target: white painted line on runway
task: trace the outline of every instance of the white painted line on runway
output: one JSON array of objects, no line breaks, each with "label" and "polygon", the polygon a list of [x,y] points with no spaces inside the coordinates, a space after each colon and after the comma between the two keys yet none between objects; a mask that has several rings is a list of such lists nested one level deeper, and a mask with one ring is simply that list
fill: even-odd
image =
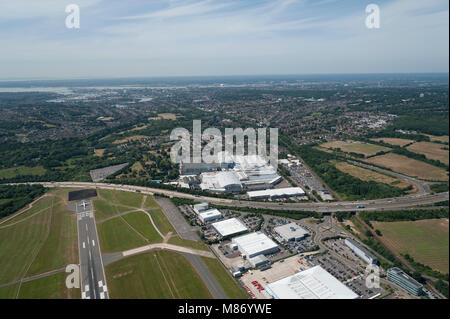
[{"label": "white painted line on runway", "polygon": [[95,242],[96,241],[92,240],[92,245],[95,246]]},{"label": "white painted line on runway", "polygon": [[103,292],[100,293],[100,298],[103,299],[105,299],[105,293]]},{"label": "white painted line on runway", "polygon": [[85,248],[85,242],[83,242],[83,248]]},{"label": "white painted line on runway", "polygon": [[102,287],[103,286],[103,282],[101,281],[98,282],[99,287]]},{"label": "white painted line on runway", "polygon": [[85,291],[88,292],[89,290],[89,285],[85,285]]}]

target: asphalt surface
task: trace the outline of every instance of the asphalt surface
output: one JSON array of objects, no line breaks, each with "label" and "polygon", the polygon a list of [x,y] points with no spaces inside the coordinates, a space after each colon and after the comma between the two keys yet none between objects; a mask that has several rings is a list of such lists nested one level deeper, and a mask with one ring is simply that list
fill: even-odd
[{"label": "asphalt surface", "polygon": [[382,210],[398,209],[417,206],[418,205],[427,205],[449,200],[449,192],[434,194],[417,194],[394,198],[389,198],[373,200],[365,200],[348,202],[344,201],[327,203],[328,202],[300,203],[264,202],[224,199],[206,196],[197,196],[185,193],[175,191],[135,186],[100,183],[80,182],[38,182],[25,184],[40,184],[46,187],[92,188],[109,189],[114,190],[134,192],[137,190],[144,194],[152,195],[157,194],[161,194],[166,196],[184,198],[221,205],[235,207],[242,207],[263,208],[277,210],[308,210],[322,212],[345,211]]},{"label": "asphalt surface", "polygon": [[[78,226],[78,238],[80,265],[81,286],[82,298],[85,299],[108,299],[108,295],[102,257],[100,250],[95,220],[93,212],[92,202],[89,200],[76,201],[76,210]],[[82,204],[85,203],[85,208]]]},{"label": "asphalt surface", "polygon": [[211,293],[214,299],[228,299],[228,297],[221,286],[220,286],[203,261],[199,256],[185,253],[183,254],[189,261],[196,270]]},{"label": "asphalt surface", "polygon": [[174,227],[179,236],[184,239],[195,241],[199,241],[199,236],[186,221],[178,209],[169,199],[165,198],[155,198],[156,202],[160,205],[164,213],[169,221]]}]

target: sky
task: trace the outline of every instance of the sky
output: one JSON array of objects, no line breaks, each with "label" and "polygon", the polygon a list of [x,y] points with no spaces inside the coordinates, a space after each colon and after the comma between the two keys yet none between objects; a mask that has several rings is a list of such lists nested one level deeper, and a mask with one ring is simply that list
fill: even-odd
[{"label": "sky", "polygon": [[[449,0],[194,0],[0,0],[0,79],[137,77],[284,74],[381,73],[449,72]],[[366,28],[366,6],[372,2],[380,7],[380,29]],[[65,22],[68,15],[64,10],[68,4],[77,4],[80,9],[80,29],[68,29]]]}]

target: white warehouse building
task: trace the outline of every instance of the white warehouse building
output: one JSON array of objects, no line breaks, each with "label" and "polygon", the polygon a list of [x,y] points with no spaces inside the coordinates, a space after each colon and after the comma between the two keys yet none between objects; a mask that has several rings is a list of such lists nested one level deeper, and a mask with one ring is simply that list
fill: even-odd
[{"label": "white warehouse building", "polygon": [[220,211],[216,209],[210,209],[205,211],[204,211],[199,214],[198,213],[198,218],[199,218],[201,222],[205,223],[209,222],[222,218],[222,215]]},{"label": "white warehouse building", "polygon": [[269,284],[265,288],[270,295],[276,299],[357,299],[359,296],[320,266],[316,266],[300,272]]},{"label": "white warehouse building", "polygon": [[281,238],[282,240],[287,242],[290,241],[297,241],[302,239],[308,235],[309,235],[309,232],[292,221],[291,223],[280,226],[275,227],[274,230]]},{"label": "white warehouse building", "polygon": [[377,264],[378,262],[377,258],[374,256],[363,247],[355,241],[349,238],[345,238],[345,244],[358,256],[362,259],[369,264]]},{"label": "white warehouse building", "polygon": [[297,196],[301,196],[305,195],[305,191],[302,188],[298,187],[288,187],[290,188],[269,189],[265,190],[251,191],[247,192],[248,195],[250,199],[259,199],[268,198],[272,199],[288,197]]},{"label": "white warehouse building", "polygon": [[254,232],[252,233],[236,237],[232,239],[232,244],[236,244],[238,248],[242,255],[249,259],[259,255],[266,255],[278,252],[279,248],[277,244],[264,234],[260,232]]},{"label": "white warehouse building", "polygon": [[226,237],[232,235],[238,234],[243,232],[248,231],[248,229],[239,219],[235,218],[231,218],[223,221],[217,222],[212,224],[212,227],[221,235],[219,236]]}]

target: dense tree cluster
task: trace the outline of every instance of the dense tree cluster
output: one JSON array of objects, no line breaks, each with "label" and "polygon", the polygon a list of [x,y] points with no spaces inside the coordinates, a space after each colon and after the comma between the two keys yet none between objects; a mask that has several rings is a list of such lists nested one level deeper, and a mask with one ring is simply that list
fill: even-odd
[{"label": "dense tree cluster", "polygon": [[45,188],[40,185],[26,185],[8,186],[0,186],[0,218],[5,217],[17,211],[34,200],[45,193]]}]

